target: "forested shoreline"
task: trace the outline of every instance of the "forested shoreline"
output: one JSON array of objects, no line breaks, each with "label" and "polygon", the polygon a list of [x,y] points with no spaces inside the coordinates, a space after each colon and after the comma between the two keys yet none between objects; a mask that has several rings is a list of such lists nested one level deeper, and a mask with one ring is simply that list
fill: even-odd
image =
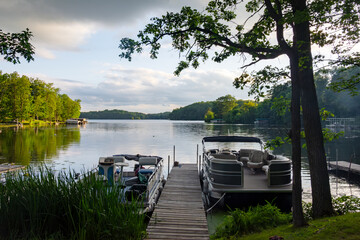
[{"label": "forested shoreline", "polygon": [[137,112],[131,112],[123,110],[115,110],[117,109],[110,110],[106,109],[102,111],[97,111],[81,112],[80,116],[81,118],[96,119],[168,119],[169,117],[170,112],[159,113],[155,114],[148,114]]},{"label": "forested shoreline", "polygon": [[[129,112],[122,110],[110,110],[86,112],[81,113],[81,117],[92,119],[159,119],[182,120],[204,120],[208,122],[215,119],[220,119],[226,123],[252,124],[257,120],[263,120],[272,124],[290,124],[290,118],[291,82],[285,82],[272,87],[267,94],[261,101],[245,100],[237,99],[231,95],[227,95],[220,97],[214,101],[198,102],[179,108],[175,109],[171,112],[160,113],[156,114],[147,114],[136,112]],[[331,74],[319,72],[315,73],[315,81],[320,110],[323,108],[334,114],[335,117],[353,117],[360,116],[360,95],[351,96],[346,92],[335,92],[329,88],[329,84],[334,84],[350,75],[359,74],[360,68],[351,72],[344,72],[340,70],[334,70]]]},{"label": "forested shoreline", "polygon": [[20,122],[27,121],[31,122],[36,120],[40,120],[50,122],[57,122],[65,121],[70,118],[79,118],[81,106],[80,104],[81,100],[77,99],[73,100],[66,94],[60,94],[60,89],[53,86],[53,83],[46,83],[42,80],[28,77],[24,75],[20,76],[17,72],[9,73],[11,74],[0,72],[0,122],[12,122],[16,121]]}]

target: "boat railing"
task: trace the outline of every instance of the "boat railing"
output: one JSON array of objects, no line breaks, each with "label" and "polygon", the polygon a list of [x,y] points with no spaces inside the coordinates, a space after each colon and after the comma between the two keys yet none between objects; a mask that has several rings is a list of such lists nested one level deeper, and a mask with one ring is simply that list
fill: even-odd
[{"label": "boat railing", "polygon": [[204,167],[208,173],[209,180],[212,184],[242,187],[244,182],[244,174],[243,163],[236,160],[237,159],[216,158],[212,155],[205,155]]},{"label": "boat railing", "polygon": [[157,187],[158,189],[158,184],[160,184],[162,179],[161,180],[162,170],[162,166],[163,160],[161,160],[156,166],[151,175],[149,176],[147,184],[148,186],[147,200],[149,201],[153,196],[156,192]]},{"label": "boat railing", "polygon": [[242,163],[240,163],[241,167],[241,171],[219,171],[210,169],[209,172],[209,180],[210,180],[212,184],[217,184],[217,185],[242,187],[244,184],[244,172],[242,167]]}]

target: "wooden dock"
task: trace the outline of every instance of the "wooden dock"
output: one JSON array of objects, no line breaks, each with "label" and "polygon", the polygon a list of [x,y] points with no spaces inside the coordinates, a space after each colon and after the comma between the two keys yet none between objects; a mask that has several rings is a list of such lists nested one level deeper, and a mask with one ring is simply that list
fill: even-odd
[{"label": "wooden dock", "polygon": [[196,164],[182,164],[178,167],[173,167],[163,191],[153,213],[147,229],[147,239],[209,239],[207,220],[203,204],[200,184]]},{"label": "wooden dock", "polygon": [[336,169],[343,171],[350,172],[356,174],[360,174],[360,166],[359,164],[351,163],[351,165],[350,166],[350,162],[345,161],[341,161],[335,162],[337,161],[330,161],[329,164],[331,168]]},{"label": "wooden dock", "polygon": [[19,165],[15,165],[7,163],[2,163],[4,164],[0,164],[0,173],[4,173],[13,171],[18,170],[24,168],[25,168],[25,166]]}]

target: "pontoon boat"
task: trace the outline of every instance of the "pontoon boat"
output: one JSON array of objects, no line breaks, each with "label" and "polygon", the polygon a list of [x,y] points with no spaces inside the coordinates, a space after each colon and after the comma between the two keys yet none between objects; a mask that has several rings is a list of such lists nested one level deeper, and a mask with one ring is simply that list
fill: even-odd
[{"label": "pontoon boat", "polygon": [[[284,210],[288,211],[291,209],[292,189],[291,171],[292,167],[291,161],[287,158],[282,156],[274,156],[264,149],[263,142],[258,138],[254,137],[232,136],[216,136],[212,137],[204,137],[202,141],[203,145],[203,162],[200,171],[200,178],[207,205],[210,207],[215,204],[226,205],[233,207],[243,207],[256,204],[262,204],[267,201],[272,202]],[[209,148],[204,144],[213,146]]]}]

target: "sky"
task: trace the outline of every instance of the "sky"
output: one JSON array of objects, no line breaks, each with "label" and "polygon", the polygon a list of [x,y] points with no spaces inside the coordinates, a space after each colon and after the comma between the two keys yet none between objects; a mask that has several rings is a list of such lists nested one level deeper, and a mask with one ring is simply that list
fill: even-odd
[{"label": "sky", "polygon": [[[200,101],[213,101],[222,96],[230,94],[237,99],[252,99],[245,90],[234,89],[232,82],[238,76],[244,71],[241,67],[244,63],[243,56],[232,57],[221,63],[206,62],[197,69],[187,69],[178,77],[173,74],[178,63],[181,59],[178,52],[172,48],[170,40],[165,38],[162,42],[162,48],[156,60],[150,58],[147,49],[142,53],[134,55],[131,62],[119,58],[120,50],[118,46],[121,38],[127,37],[135,38],[138,32],[150,21],[151,17],[160,16],[169,11],[178,12],[184,5],[203,11],[208,1],[204,0],[89,0],[0,0],[0,28],[5,32],[19,32],[29,27],[34,36],[31,41],[35,48],[35,60],[29,63],[22,58],[21,63],[15,65],[0,59],[0,70],[4,73],[10,73],[16,71],[21,75],[37,78],[48,83],[52,83],[71,98],[81,100],[82,111],[96,111],[108,109],[117,109],[147,113],[158,113],[168,111]],[[272,64],[283,64],[287,61],[281,58],[277,60],[272,60]],[[269,63],[261,63],[260,67]]]}]

